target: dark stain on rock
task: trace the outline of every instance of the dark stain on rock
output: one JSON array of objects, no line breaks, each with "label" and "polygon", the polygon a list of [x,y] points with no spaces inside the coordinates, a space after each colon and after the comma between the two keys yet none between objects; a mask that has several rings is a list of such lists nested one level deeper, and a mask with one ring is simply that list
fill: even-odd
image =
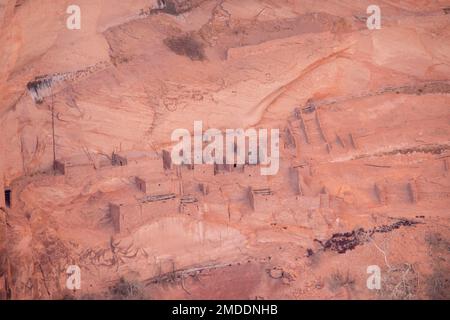
[{"label": "dark stain on rock", "polygon": [[[335,251],[341,254],[346,252],[348,250],[352,250],[356,247],[365,243],[369,241],[370,236],[376,233],[385,233],[390,232],[404,226],[412,226],[421,222],[412,221],[406,219],[402,219],[390,225],[384,225],[378,226],[368,230],[366,230],[363,228],[359,228],[348,232],[342,233],[337,233],[333,234],[331,238],[325,241],[314,239],[314,241],[318,242],[322,247],[323,251]],[[308,249],[307,253],[308,257],[312,255],[312,250]]]},{"label": "dark stain on rock", "polygon": [[188,57],[194,61],[201,61],[205,59],[205,56],[203,44],[199,41],[191,34],[186,34],[180,36],[168,38],[164,40],[164,44],[172,51],[178,55],[183,55]]}]

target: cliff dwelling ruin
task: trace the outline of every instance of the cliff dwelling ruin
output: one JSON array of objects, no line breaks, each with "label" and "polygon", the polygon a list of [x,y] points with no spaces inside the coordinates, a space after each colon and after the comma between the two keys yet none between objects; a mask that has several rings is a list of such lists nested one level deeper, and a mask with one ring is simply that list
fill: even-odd
[{"label": "cliff dwelling ruin", "polygon": [[[81,20],[67,27],[67,1],[51,0],[29,1],[4,0],[0,7],[0,287],[0,299],[352,299],[450,299],[450,107],[450,18],[448,0],[357,1],[349,0],[135,0],[73,0],[81,11]],[[178,141],[172,133],[182,129],[192,143],[179,155],[193,161],[177,161],[172,152]],[[226,129],[258,132],[252,139],[225,141]],[[80,288],[67,286],[69,267],[81,273]],[[378,5],[382,23],[372,25],[368,5]],[[371,270],[380,270],[379,286],[367,286]],[[207,147],[216,140],[203,135],[208,130],[223,138],[214,151]],[[277,167],[265,175],[265,156]],[[202,122],[202,132],[196,132],[193,124]],[[214,161],[203,161],[207,149]],[[122,286],[131,286],[134,290],[120,291]],[[227,161],[227,144],[233,160]]]}]

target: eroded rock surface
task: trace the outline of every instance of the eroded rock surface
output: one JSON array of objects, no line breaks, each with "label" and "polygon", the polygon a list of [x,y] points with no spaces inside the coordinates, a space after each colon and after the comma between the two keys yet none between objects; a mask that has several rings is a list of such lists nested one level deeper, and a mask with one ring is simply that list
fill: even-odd
[{"label": "eroded rock surface", "polygon": [[[450,3],[445,0],[380,1],[381,29],[369,30],[366,25],[368,3],[361,1],[196,0],[110,1],[76,0],[82,11],[81,30],[66,29],[66,1],[7,0],[0,4],[0,212],[0,298],[5,299],[94,299],[98,298],[193,299],[237,298],[248,299],[368,299],[449,298],[450,112]],[[194,121],[202,121],[204,128],[280,129],[280,169],[275,176],[261,176],[259,165],[178,167],[168,163],[166,151],[171,148],[171,132],[184,127],[192,133]],[[382,287],[378,290],[367,289],[367,266],[378,265],[382,273]],[[67,269],[72,264],[81,269],[81,290],[66,289]]]}]

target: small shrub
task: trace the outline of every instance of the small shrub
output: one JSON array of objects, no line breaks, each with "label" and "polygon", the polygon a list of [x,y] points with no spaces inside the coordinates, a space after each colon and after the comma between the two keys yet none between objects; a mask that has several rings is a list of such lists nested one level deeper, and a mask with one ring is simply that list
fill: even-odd
[{"label": "small shrub", "polygon": [[430,299],[437,300],[450,300],[450,279],[447,274],[441,271],[432,273],[434,274],[431,277],[427,279],[427,292]]},{"label": "small shrub", "polygon": [[350,275],[348,270],[346,274],[344,274],[339,271],[334,271],[336,272],[333,272],[328,280],[328,284],[331,291],[336,291],[343,287],[348,289],[353,290],[355,285],[355,281]]},{"label": "small shrub", "polygon": [[406,300],[417,299],[417,297],[419,286],[419,275],[415,270],[414,266],[410,264],[405,263],[397,266],[393,266],[390,270],[388,270],[382,278],[382,287],[379,293],[380,297],[383,299]]}]

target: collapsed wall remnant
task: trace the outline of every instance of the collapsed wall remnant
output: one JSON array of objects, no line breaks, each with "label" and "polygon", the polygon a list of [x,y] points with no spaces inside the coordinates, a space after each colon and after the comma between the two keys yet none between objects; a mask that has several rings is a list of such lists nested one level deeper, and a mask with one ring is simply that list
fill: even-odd
[{"label": "collapsed wall remnant", "polygon": [[65,175],[73,176],[80,175],[92,174],[97,169],[111,165],[111,160],[107,157],[103,155],[94,154],[90,154],[86,153],[88,154],[77,155],[64,159],[59,159],[55,160],[54,165],[54,170],[59,173]]},{"label": "collapsed wall remnant", "polygon": [[164,170],[170,170],[172,167],[172,162],[171,153],[169,151],[165,150],[162,151],[163,166]]},{"label": "collapsed wall remnant", "polygon": [[415,180],[413,178],[407,185],[407,187],[411,202],[413,203],[417,203],[419,199],[419,194],[417,184]]},{"label": "collapsed wall remnant", "polygon": [[299,119],[288,119],[287,121],[287,125],[285,129],[284,140],[285,140],[284,145],[284,149],[289,149],[289,151],[296,155],[298,151],[297,149],[297,145],[300,145],[300,138],[302,134],[300,132],[302,129],[299,127],[301,126],[298,120]]},{"label": "collapsed wall remnant", "polygon": [[95,172],[95,168],[93,164],[89,162],[81,163],[74,163],[68,160],[56,160],[55,163],[54,167],[57,172],[64,175],[70,176],[83,175],[87,175],[92,174]]},{"label": "collapsed wall remnant", "polygon": [[200,183],[199,185],[199,189],[201,193],[205,196],[206,195],[208,195],[209,191],[209,185],[206,183]]},{"label": "collapsed wall remnant", "polygon": [[344,139],[343,139],[339,133],[335,133],[336,137],[336,142],[340,145],[341,145],[342,148],[347,149],[347,144],[346,144]]},{"label": "collapsed wall remnant", "polygon": [[224,173],[229,172],[227,173],[233,172],[237,172],[242,173],[244,170],[245,165],[243,164],[236,164],[238,163],[230,164],[226,164],[224,158],[223,164],[214,164],[214,174]]},{"label": "collapsed wall remnant", "polygon": [[292,180],[292,184],[294,189],[295,194],[302,196],[303,195],[302,188],[300,182],[301,177],[298,169],[299,168],[294,167],[290,168],[290,176]]},{"label": "collapsed wall remnant", "polygon": [[166,215],[177,213],[179,209],[179,203],[175,194],[171,193],[170,194],[150,195],[144,197],[138,200],[121,203],[110,203],[109,208],[111,217],[115,232],[125,235],[128,234],[139,227],[163,216]]},{"label": "collapsed wall remnant", "polygon": [[387,203],[387,196],[386,187],[377,183],[375,183],[374,186],[375,195],[376,195],[378,202],[382,205],[386,205]]},{"label": "collapsed wall remnant", "polygon": [[175,183],[176,182],[169,178],[154,179],[145,177],[135,177],[135,180],[137,188],[144,193],[150,195],[157,195],[173,193],[177,191]]},{"label": "collapsed wall remnant", "polygon": [[152,151],[131,151],[127,151],[113,152],[111,159],[112,166],[124,166],[132,164],[151,164],[155,167],[161,167],[161,171],[162,169],[161,162],[161,158],[156,152]]},{"label": "collapsed wall remnant", "polygon": [[302,110],[298,108],[297,107],[294,111],[294,116],[298,119],[300,120],[300,126],[304,134],[305,140],[305,141],[308,145],[310,142],[310,138],[308,134],[307,126],[302,114]]},{"label": "collapsed wall remnant", "polygon": [[324,141],[327,145],[331,147],[328,141],[329,141],[328,136],[323,125],[321,117],[321,113],[320,113],[319,109],[315,109],[315,116],[320,135]]},{"label": "collapsed wall remnant", "polygon": [[355,136],[351,133],[349,133],[349,138],[353,148],[355,149],[359,149],[359,146]]},{"label": "collapsed wall remnant", "polygon": [[113,223],[114,229],[116,233],[121,233],[130,232],[134,227],[138,226],[141,222],[141,208],[139,203],[124,204],[122,203],[110,203],[110,215]]},{"label": "collapsed wall remnant", "polygon": [[267,187],[263,188],[257,188],[249,187],[248,192],[248,194],[250,205],[253,210],[254,211],[258,212],[262,212],[266,211],[271,208],[269,207],[268,203],[271,199],[271,195],[272,197],[273,193],[270,188]]},{"label": "collapsed wall remnant", "polygon": [[285,129],[284,132],[284,142],[285,140],[284,146],[285,148],[294,149],[296,148],[296,142],[290,126],[289,124]]},{"label": "collapsed wall remnant", "polygon": [[305,196],[307,194],[308,186],[305,182],[305,180],[299,167],[295,167],[291,169],[291,170],[293,178],[294,188],[296,194],[301,196]]},{"label": "collapsed wall remnant", "polygon": [[198,199],[194,197],[189,195],[184,195],[186,196],[181,197],[180,201],[179,212],[189,215],[195,215],[199,213]]}]

